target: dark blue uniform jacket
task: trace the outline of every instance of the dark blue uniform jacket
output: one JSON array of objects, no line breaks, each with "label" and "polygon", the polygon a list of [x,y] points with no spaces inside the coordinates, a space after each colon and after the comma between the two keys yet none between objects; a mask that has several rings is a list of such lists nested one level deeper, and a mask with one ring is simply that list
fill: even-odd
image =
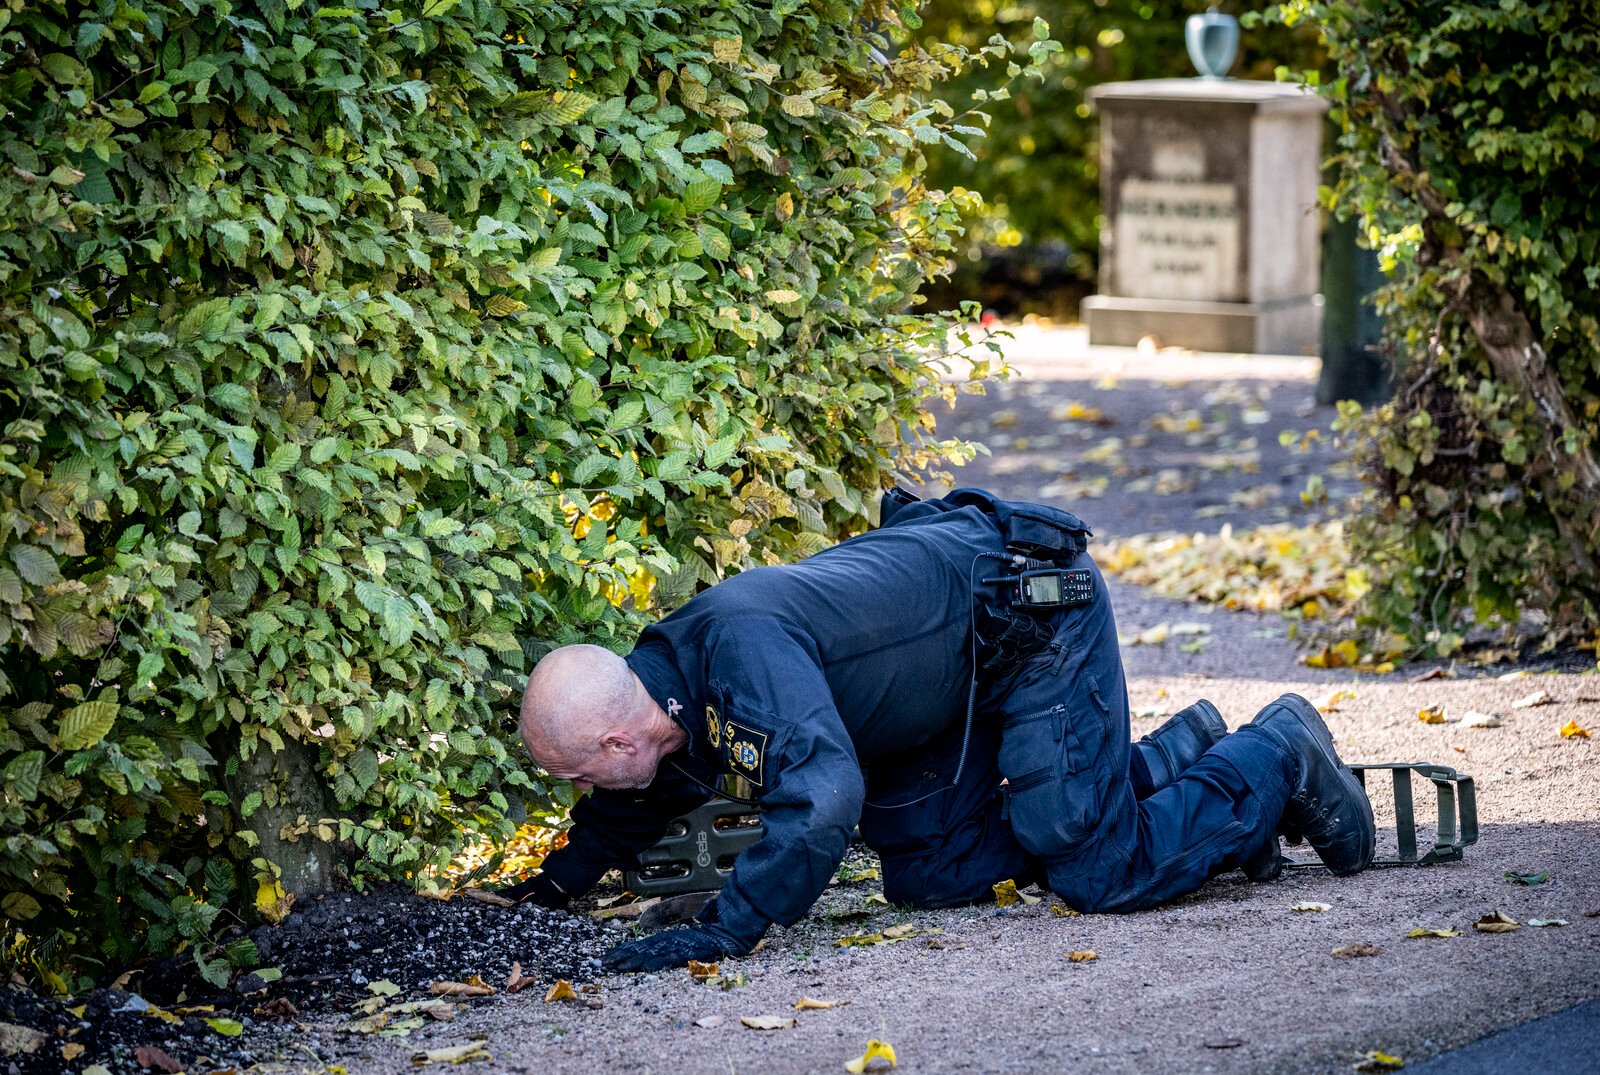
[{"label": "dark blue uniform jacket", "polygon": [[994,521],[975,506],[952,508],[925,502],[903,512],[892,526],[862,534],[797,564],[751,569],[712,587],[643,633],[627,660],[655,699],[689,734],[687,746],[665,759],[650,787],[640,790],[596,790],[575,806],[569,845],[549,858],[544,870],[569,893],[586,891],[608,867],[632,865],[637,854],[660,838],[670,820],[711,797],[679,771],[679,766],[709,784],[728,772],[747,779],[760,802],[765,836],[740,856],[717,902],[717,919],[734,934],[753,940],[771,923],[790,924],[803,916],[835,872],[862,811],[865,769],[874,759],[916,747],[966,717],[971,674],[975,580],[992,574],[1004,546]]}]

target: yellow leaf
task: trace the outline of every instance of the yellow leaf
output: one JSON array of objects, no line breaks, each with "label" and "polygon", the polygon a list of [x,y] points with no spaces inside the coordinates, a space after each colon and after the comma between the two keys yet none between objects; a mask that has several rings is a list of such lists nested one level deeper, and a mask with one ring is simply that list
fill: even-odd
[{"label": "yellow leaf", "polygon": [[1013,879],[1008,879],[992,885],[996,906],[1001,907],[1007,907],[1020,902],[1025,904],[1038,903],[1038,897],[1028,897],[1021,893]]},{"label": "yellow leaf", "polygon": [[794,214],[794,199],[791,193],[783,192],[776,200],[775,214],[779,222],[787,221]]},{"label": "yellow leaf", "polygon": [[493,989],[479,981],[469,981],[465,982],[455,981],[439,981],[429,985],[429,992],[434,995],[451,996],[485,996],[492,995]]},{"label": "yellow leaf", "polygon": [[1474,924],[1474,929],[1481,932],[1492,933],[1506,933],[1518,930],[1522,927],[1516,920],[1497,909],[1485,915]]},{"label": "yellow leaf", "polygon": [[1341,666],[1349,666],[1358,663],[1360,655],[1359,650],[1355,643],[1350,640],[1344,640],[1337,643],[1332,647],[1334,652],[1341,660]]},{"label": "yellow leaf", "polygon": [[80,1043],[74,1042],[62,1043],[61,1050],[61,1054],[64,1060],[71,1061],[84,1052],[85,1046]]},{"label": "yellow leaf", "polygon": [[1461,931],[1450,928],[1414,928],[1407,933],[1407,938],[1455,938],[1463,935]]},{"label": "yellow leaf", "polygon": [[468,1062],[492,1060],[492,1054],[487,1051],[486,1043],[482,1041],[475,1041],[463,1045],[420,1051],[413,1055],[413,1063],[419,1066],[431,1063],[440,1063],[459,1064]]},{"label": "yellow leaf", "polygon": [[292,908],[294,897],[286,893],[281,884],[275,876],[260,880],[255,898],[255,907],[266,920],[273,924],[281,923],[287,916]]},{"label": "yellow leaf", "polygon": [[1569,722],[1560,729],[1559,734],[1562,738],[1590,738],[1590,732],[1577,724],[1575,720],[1569,720]]},{"label": "yellow leaf", "polygon": [[712,40],[713,57],[719,62],[724,63],[732,63],[738,60],[742,51],[742,37]]},{"label": "yellow leaf", "polygon": [[1357,1062],[1351,1066],[1355,1071],[1365,1073],[1378,1072],[1401,1069],[1404,1065],[1404,1061],[1399,1057],[1374,1050],[1363,1054],[1357,1054]]},{"label": "yellow leaf", "polygon": [[703,980],[720,974],[720,964],[715,962],[704,963],[690,959],[687,963],[687,970],[690,976],[697,980]]},{"label": "yellow leaf", "polygon": [[876,893],[867,896],[864,902],[877,904],[887,906],[888,904],[887,898],[882,893]]},{"label": "yellow leaf", "polygon": [[815,1010],[830,1009],[835,1006],[835,1001],[829,1001],[819,1000],[807,997],[803,997],[794,1004],[796,1010]]},{"label": "yellow leaf", "polygon": [[368,991],[378,997],[397,995],[400,991],[400,987],[387,979],[371,982],[367,986]]},{"label": "yellow leaf", "polygon": [[1346,701],[1354,700],[1357,696],[1355,690],[1337,689],[1320,696],[1311,703],[1319,713],[1327,714],[1335,712],[1340,704]]},{"label": "yellow leaf", "polygon": [[1092,950],[1074,950],[1066,953],[1068,959],[1074,963],[1086,963],[1094,961],[1098,959],[1097,953]]},{"label": "yellow leaf", "polygon": [[240,1036],[243,1032],[243,1025],[240,1021],[229,1018],[216,1017],[205,1019],[206,1024],[219,1034],[230,1037]]},{"label": "yellow leaf", "polygon": [[885,1060],[891,1068],[897,1066],[897,1059],[894,1048],[889,1043],[873,1039],[868,1041],[866,1048],[862,1056],[845,1063],[845,1069],[853,1075],[862,1075],[874,1060]]},{"label": "yellow leaf", "polygon": [[147,1017],[155,1018],[170,1023],[179,1023],[182,1021],[181,1017],[171,1012],[169,1012],[155,1005],[151,1005],[143,1011]]},{"label": "yellow leaf", "polygon": [[1331,909],[1331,905],[1323,903],[1309,902],[1301,902],[1292,906],[1291,910],[1297,912],[1323,912]]},{"label": "yellow leaf", "polygon": [[740,1022],[748,1028],[756,1030],[771,1030],[792,1028],[797,1025],[797,1020],[793,1017],[774,1015],[741,1016]]},{"label": "yellow leaf", "polygon": [[561,1000],[578,1000],[577,994],[570,980],[560,979],[547,990],[544,1000],[546,1004]]},{"label": "yellow leaf", "polygon": [[1081,916],[1080,912],[1063,903],[1052,903],[1049,908],[1053,914],[1058,917],[1066,917]]},{"label": "yellow leaf", "polygon": [[1445,724],[1445,706],[1430,706],[1419,709],[1417,716],[1419,721],[1426,724]]}]

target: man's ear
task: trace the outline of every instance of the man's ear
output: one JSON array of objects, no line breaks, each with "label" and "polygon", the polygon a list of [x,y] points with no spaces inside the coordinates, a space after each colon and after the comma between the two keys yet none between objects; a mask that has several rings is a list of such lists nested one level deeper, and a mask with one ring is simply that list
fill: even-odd
[{"label": "man's ear", "polygon": [[623,732],[612,732],[604,736],[601,741],[602,749],[611,752],[631,755],[637,753],[637,747],[631,736]]}]

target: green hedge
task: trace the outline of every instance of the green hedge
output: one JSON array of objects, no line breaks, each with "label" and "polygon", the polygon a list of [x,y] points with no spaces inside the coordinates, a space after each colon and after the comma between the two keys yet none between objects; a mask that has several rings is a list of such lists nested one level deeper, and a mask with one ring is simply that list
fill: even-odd
[{"label": "green hedge", "polygon": [[1600,324],[1593,295],[1600,282],[1600,209],[1593,192],[1600,148],[1600,8],[1580,0],[1310,2],[1280,8],[1280,17],[1314,20],[1325,36],[1340,76],[1325,87],[1343,132],[1331,205],[1359,217],[1391,280],[1380,294],[1390,346],[1402,370],[1393,403],[1367,414],[1346,405],[1341,425],[1358,443],[1371,495],[1353,528],[1356,555],[1374,564],[1379,579],[1360,612],[1368,626],[1395,635],[1403,648],[1446,654],[1460,646],[1471,628],[1532,629],[1551,640],[1594,633],[1600,611]]},{"label": "green hedge", "polygon": [[836,0],[676,3],[487,0],[239,5],[221,0],[48,1],[0,7],[0,153],[0,770],[0,907],[11,961],[32,961],[58,989],[84,982],[51,972],[192,942],[338,875],[416,877],[476,834],[505,835],[521,809],[561,792],[531,781],[514,744],[514,703],[530,659],[554,642],[624,642],[654,608],[742,566],[799,557],[868,522],[874,491],[898,475],[967,451],[938,437],[923,401],[953,391],[929,364],[945,344],[941,320],[907,313],[909,297],[952,242],[954,205],[919,181],[922,147],[952,138],[949,110],[918,99],[948,66],[888,39],[901,19],[893,8]]}]

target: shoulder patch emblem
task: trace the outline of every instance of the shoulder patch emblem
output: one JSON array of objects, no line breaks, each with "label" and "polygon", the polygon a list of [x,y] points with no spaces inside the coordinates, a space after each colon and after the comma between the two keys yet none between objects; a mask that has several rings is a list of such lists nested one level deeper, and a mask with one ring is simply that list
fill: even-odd
[{"label": "shoulder patch emblem", "polygon": [[728,718],[724,723],[723,732],[727,744],[725,755],[730,770],[758,787],[765,787],[765,757],[768,744],[768,734]]},{"label": "shoulder patch emblem", "polygon": [[706,709],[707,736],[712,749],[720,749],[721,743],[721,726],[717,712],[713,706],[707,704]]}]

